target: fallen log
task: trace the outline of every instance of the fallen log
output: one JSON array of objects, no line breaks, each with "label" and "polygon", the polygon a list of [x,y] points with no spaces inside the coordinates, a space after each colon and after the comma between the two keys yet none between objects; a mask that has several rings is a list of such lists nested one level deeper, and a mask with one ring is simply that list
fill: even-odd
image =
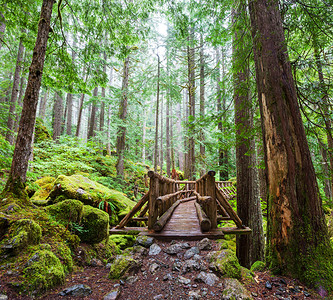
[{"label": "fallen log", "polygon": [[167,222],[170,218],[172,214],[175,209],[181,202],[182,201],[178,200],[157,220],[153,226],[154,231],[158,232],[162,230]]},{"label": "fallen log", "polygon": [[211,223],[206,214],[203,210],[199,203],[195,202],[194,204],[195,204],[197,214],[199,221],[200,226],[202,231],[209,231],[211,228]]}]

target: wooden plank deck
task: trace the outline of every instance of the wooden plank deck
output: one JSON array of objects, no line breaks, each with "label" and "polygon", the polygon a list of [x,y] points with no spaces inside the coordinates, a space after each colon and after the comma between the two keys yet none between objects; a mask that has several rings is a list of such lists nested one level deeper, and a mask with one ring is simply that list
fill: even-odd
[{"label": "wooden plank deck", "polygon": [[173,213],[170,219],[161,232],[156,232],[153,230],[149,230],[145,227],[126,227],[122,229],[111,229],[109,234],[132,234],[135,232],[140,232],[139,235],[145,235],[155,237],[156,239],[169,240],[179,239],[186,240],[199,240],[206,237],[210,239],[219,239],[223,238],[225,234],[247,234],[251,232],[250,228],[240,229],[236,227],[231,227],[219,228],[203,233],[200,227],[194,203],[196,201],[194,200],[186,202],[180,203]]}]

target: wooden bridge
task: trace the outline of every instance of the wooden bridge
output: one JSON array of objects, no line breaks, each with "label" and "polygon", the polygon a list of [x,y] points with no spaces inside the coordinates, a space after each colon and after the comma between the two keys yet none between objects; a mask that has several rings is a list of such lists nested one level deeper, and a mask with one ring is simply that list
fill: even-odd
[{"label": "wooden bridge", "polygon": [[[157,173],[149,170],[148,175],[150,179],[150,186],[149,190],[127,215],[126,215],[116,227],[109,232],[112,234],[122,234],[140,230],[140,235],[147,235],[162,239],[182,239],[193,240],[200,239],[204,237],[213,238],[221,238],[226,234],[247,234],[251,232],[251,229],[243,225],[241,220],[231,206],[228,201],[236,196],[236,191],[231,182],[225,181],[219,182],[215,182],[215,171],[210,171],[206,174],[196,181],[177,181],[163,177]],[[147,227],[125,227],[131,221],[142,221],[147,222]],[[218,227],[219,222],[231,220],[235,223],[235,227]]]}]

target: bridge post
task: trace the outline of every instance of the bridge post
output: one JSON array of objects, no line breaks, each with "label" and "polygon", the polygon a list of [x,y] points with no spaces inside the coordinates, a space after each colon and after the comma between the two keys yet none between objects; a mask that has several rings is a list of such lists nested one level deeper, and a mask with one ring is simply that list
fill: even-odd
[{"label": "bridge post", "polygon": [[159,188],[159,180],[155,175],[154,171],[150,171],[149,170],[148,175],[150,178],[149,198],[148,203],[149,210],[148,217],[148,229],[153,229],[153,226],[157,220],[157,214],[156,201],[159,196],[160,191]]},{"label": "bridge post", "polygon": [[211,220],[211,227],[212,229],[217,228],[217,212],[216,195],[215,176],[216,172],[214,171],[210,171],[209,170],[208,175],[206,178],[206,196],[210,196],[213,200],[212,203],[211,207],[210,205],[212,211],[208,214],[211,216],[213,216],[213,218]]}]

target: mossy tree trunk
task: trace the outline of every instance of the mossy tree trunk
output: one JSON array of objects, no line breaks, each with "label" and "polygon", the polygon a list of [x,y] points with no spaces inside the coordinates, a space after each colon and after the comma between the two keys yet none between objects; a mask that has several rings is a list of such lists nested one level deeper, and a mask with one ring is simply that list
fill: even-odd
[{"label": "mossy tree trunk", "polygon": [[[15,111],[17,101],[19,90],[20,79],[21,71],[24,49],[25,49],[21,37],[19,44],[17,57],[13,83],[11,96],[10,105],[7,124],[7,129],[6,140],[12,145],[14,142],[14,137]],[[24,34],[25,30],[23,30]]]},{"label": "mossy tree trunk", "polygon": [[252,102],[249,91],[250,91],[249,76],[248,46],[250,39],[249,34],[245,34],[245,25],[248,19],[246,12],[246,1],[241,1],[233,13],[233,27],[235,31],[233,39],[233,54],[234,84],[235,128],[236,126],[236,155],[237,177],[237,213],[245,226],[249,226],[252,230],[251,234],[247,235],[238,235],[236,239],[236,253],[240,264],[245,267],[250,268],[255,261],[264,261],[264,238],[261,205],[259,196],[258,175],[256,164],[255,137],[253,133],[253,111]]},{"label": "mossy tree trunk", "polygon": [[288,274],[300,279],[306,284],[319,287],[320,285],[330,291],[333,291],[333,266],[329,263],[333,258],[333,253],[329,239],[315,174],[297,100],[295,85],[293,79],[277,0],[254,0],[249,3],[256,70],[258,95],[261,113],[267,175],[269,185],[268,190],[268,261],[273,271],[277,273]]},{"label": "mossy tree trunk", "polygon": [[54,0],[43,0],[40,19],[38,26],[38,30],[37,37],[30,68],[25,96],[23,102],[23,108],[13,158],[9,177],[4,190],[21,197],[24,192],[24,184],[26,180],[26,176],[29,158],[32,150],[31,148],[33,137],[37,106],[43,71],[48,38],[50,29],[50,24]]},{"label": "mossy tree trunk", "polygon": [[94,100],[93,101],[91,109],[90,120],[88,128],[89,128],[87,138],[90,139],[95,136],[96,123],[97,105],[96,103],[97,101],[96,97],[98,96],[98,87],[95,87],[93,93]]},{"label": "mossy tree trunk", "polygon": [[124,177],[124,153],[125,149],[126,127],[127,108],[128,102],[128,90],[129,70],[130,58],[127,56],[124,63],[123,73],[122,90],[122,100],[119,107],[119,118],[122,123],[118,128],[117,137],[117,142],[116,146],[118,158],[116,166],[117,174],[119,176]]},{"label": "mossy tree trunk", "polygon": [[[201,32],[200,37],[200,89],[200,118],[204,118],[205,114],[205,66],[204,47],[203,36]],[[201,163],[200,172],[200,176],[204,175],[206,171],[205,154],[205,144],[204,146],[205,137],[203,129],[201,127],[199,135],[200,141],[200,165]]]},{"label": "mossy tree trunk", "polygon": [[56,141],[58,140],[60,136],[62,131],[63,115],[63,100],[59,91],[55,92],[55,99],[53,111],[54,116],[53,121],[53,140]]}]

